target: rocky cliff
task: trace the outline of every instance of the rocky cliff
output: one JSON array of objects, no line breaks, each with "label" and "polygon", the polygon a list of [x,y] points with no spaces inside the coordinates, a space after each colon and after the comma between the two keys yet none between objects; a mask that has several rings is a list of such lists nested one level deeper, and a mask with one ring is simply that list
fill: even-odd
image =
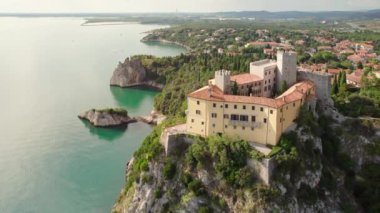
[{"label": "rocky cliff", "polygon": [[[166,156],[158,141],[160,131],[156,130],[145,140],[142,146],[135,154],[135,159],[129,164],[126,177],[126,186],[122,191],[113,209],[114,212],[267,212],[368,212],[377,211],[376,202],[379,196],[376,192],[379,188],[376,180],[379,176],[379,138],[364,126],[353,121],[340,125],[326,118],[321,118],[317,121],[305,119],[301,121],[296,130],[285,134],[279,145],[274,147],[270,156],[263,156],[238,141],[229,142],[221,137],[206,139],[194,138],[193,144],[175,151],[172,155]],[[276,162],[273,178],[269,186],[262,183],[253,170],[249,169],[245,162],[251,158],[258,161],[268,157],[274,158]]]},{"label": "rocky cliff", "polygon": [[163,87],[163,85],[155,82],[154,79],[150,79],[151,74],[150,71],[145,68],[140,60],[136,59],[131,59],[127,58],[123,63],[119,63],[117,67],[114,71],[110,81],[110,85],[112,86],[127,87],[142,86],[146,86],[156,88],[161,90]]},{"label": "rocky cliff", "polygon": [[123,109],[105,109],[101,110],[91,109],[91,110],[84,112],[77,116],[81,119],[84,119],[89,121],[92,125],[99,127],[109,127],[123,125],[133,122],[136,122],[136,119],[129,117],[127,111]]}]

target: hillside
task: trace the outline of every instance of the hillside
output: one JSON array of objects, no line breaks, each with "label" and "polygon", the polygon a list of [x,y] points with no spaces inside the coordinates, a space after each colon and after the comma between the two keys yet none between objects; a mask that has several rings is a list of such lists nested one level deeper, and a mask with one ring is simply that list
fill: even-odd
[{"label": "hillside", "polygon": [[[168,123],[158,127],[150,136],[146,138],[142,146],[134,155],[134,159],[127,168],[126,185],[113,209],[114,212],[145,212],[149,210],[155,212],[174,212],[182,210],[186,212],[236,212],[259,211],[269,212],[273,211],[288,212],[302,211],[311,212],[323,211],[331,212],[335,211],[352,212],[375,212],[380,210],[380,206],[376,202],[380,197],[379,192],[380,186],[377,180],[380,176],[379,156],[380,138],[374,134],[374,130],[363,125],[358,120],[348,120],[342,125],[322,116],[316,119],[304,109],[301,118],[297,122],[297,129],[288,133],[283,136],[279,145],[266,157],[249,146],[247,142],[234,138],[219,136],[206,139],[192,137],[193,143],[188,146],[183,146],[176,150],[170,155],[166,157],[159,140],[162,128],[166,125],[173,125]],[[267,158],[275,159],[276,164],[270,187],[261,181],[256,170],[249,166],[249,160],[262,161]]]}]

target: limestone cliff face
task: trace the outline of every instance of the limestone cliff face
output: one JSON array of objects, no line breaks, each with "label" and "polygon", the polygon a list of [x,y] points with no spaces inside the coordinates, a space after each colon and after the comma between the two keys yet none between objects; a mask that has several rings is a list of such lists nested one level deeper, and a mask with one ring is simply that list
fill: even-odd
[{"label": "limestone cliff face", "polygon": [[135,118],[130,118],[127,113],[127,111],[121,111],[123,112],[112,110],[99,110],[91,109],[91,110],[84,112],[77,116],[79,117],[79,118],[87,120],[92,124],[97,127],[108,127],[117,126],[130,123],[132,122],[136,122]]},{"label": "limestone cliff face", "polygon": [[[343,212],[347,204],[356,212],[360,212],[361,208],[351,191],[345,187],[346,183],[343,171],[330,163],[326,163],[327,159],[323,152],[325,148],[320,136],[312,135],[308,129],[300,128],[295,131],[298,160],[292,164],[286,163],[278,163],[274,172],[274,177],[270,186],[266,186],[255,181],[252,188],[238,189],[230,185],[226,185],[220,176],[216,175],[212,168],[206,166],[200,167],[189,173],[192,180],[200,182],[206,193],[198,195],[189,190],[190,184],[185,187],[184,174],[189,171],[184,165],[185,154],[189,148],[177,150],[170,158],[174,163],[176,168],[176,175],[170,180],[164,178],[165,162],[166,157],[164,152],[149,162],[147,168],[137,176],[136,181],[127,191],[123,189],[118,200],[113,208],[113,212],[166,212],[170,211],[195,212],[206,206],[214,212],[338,212]],[[132,167],[134,163],[130,162],[127,171],[126,179],[131,178],[133,171]],[[366,138],[361,141],[355,140],[357,146],[364,146],[370,142]],[[378,162],[375,158],[359,160],[362,161],[371,161]],[[358,154],[358,151],[351,150],[349,154]],[[347,139],[342,139],[342,144],[349,143]],[[362,150],[362,148],[355,148],[355,150]],[[367,155],[364,151],[361,155]]]},{"label": "limestone cliff face", "polygon": [[125,87],[142,86],[148,86],[153,87],[158,89],[162,89],[163,85],[157,83],[153,80],[148,78],[149,72],[143,65],[140,60],[127,58],[124,62],[125,63],[119,63],[112,76],[110,81],[110,85],[113,86]]}]

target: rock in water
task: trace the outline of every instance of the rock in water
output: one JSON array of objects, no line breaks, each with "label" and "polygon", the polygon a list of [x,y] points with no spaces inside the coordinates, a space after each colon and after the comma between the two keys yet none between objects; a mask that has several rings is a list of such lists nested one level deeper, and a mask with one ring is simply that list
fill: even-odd
[{"label": "rock in water", "polygon": [[92,109],[90,110],[85,112],[78,115],[79,118],[87,120],[93,125],[97,127],[109,127],[122,125],[127,124],[132,122],[136,122],[136,119],[132,118],[129,117],[128,114],[127,110],[121,109],[106,109],[100,110]]},{"label": "rock in water", "polygon": [[163,85],[156,82],[152,79],[148,79],[150,78],[147,76],[152,76],[152,73],[144,67],[141,61],[137,59],[132,59],[127,58],[124,62],[125,63],[119,63],[112,76],[110,81],[110,85],[113,86],[125,87],[142,86],[146,86],[161,89],[163,88]]}]

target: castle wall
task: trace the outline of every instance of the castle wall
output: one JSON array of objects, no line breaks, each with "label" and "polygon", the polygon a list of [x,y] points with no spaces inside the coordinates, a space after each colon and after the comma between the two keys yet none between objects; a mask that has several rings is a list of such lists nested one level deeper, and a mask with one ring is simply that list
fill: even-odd
[{"label": "castle wall", "polygon": [[316,92],[318,100],[321,101],[325,104],[330,104],[332,103],[331,96],[331,81],[332,75],[331,75],[327,73],[316,72],[304,71],[299,70],[297,73],[297,77],[298,81],[307,80],[314,82],[316,88]]}]

